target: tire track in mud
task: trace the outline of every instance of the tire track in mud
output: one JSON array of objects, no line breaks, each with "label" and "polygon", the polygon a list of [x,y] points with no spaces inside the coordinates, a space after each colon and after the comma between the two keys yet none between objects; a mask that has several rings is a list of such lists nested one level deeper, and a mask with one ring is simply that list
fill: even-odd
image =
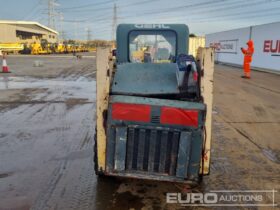
[{"label": "tire track in mud", "polygon": [[[50,176],[50,180],[47,185],[47,188],[42,191],[41,195],[38,196],[36,200],[40,202],[36,202],[36,205],[39,205],[32,208],[37,209],[43,209],[50,206],[47,205],[47,204],[55,189],[57,184],[61,178],[63,174],[64,169],[65,169],[67,164],[67,160],[63,160],[60,162],[58,162],[58,164],[54,170],[52,175]],[[63,140],[63,135],[65,130],[69,127],[66,123],[65,116],[66,118],[66,109],[60,107],[59,106],[60,110],[52,109],[54,110],[49,109],[52,107],[48,106],[47,105],[47,110],[43,116],[45,116],[41,119],[47,120],[46,119],[51,122],[51,118],[52,118],[55,112],[59,113],[54,115],[55,119],[57,117],[61,125],[56,131],[56,138],[58,141]]]},{"label": "tire track in mud", "polygon": [[[225,190],[241,190],[271,189],[275,188],[276,184],[279,179],[278,170],[275,166],[275,163],[270,162],[262,153],[259,148],[259,145],[255,145],[255,142],[247,141],[248,139],[237,131],[236,129],[221,116],[217,116],[214,112],[213,121],[213,129],[211,163],[210,176],[205,177],[200,189],[205,192],[218,189]],[[245,209],[242,207],[236,207],[236,209]],[[271,203],[268,200],[263,202]]]},{"label": "tire track in mud", "polygon": [[[50,203],[49,205],[48,202],[49,200],[56,188],[58,183],[63,175],[64,169],[65,169],[67,164],[67,160],[63,160],[57,163],[57,165],[53,171],[50,177],[51,177],[46,186],[47,186],[39,195],[36,200],[39,202],[35,202],[35,206],[32,207],[32,209],[45,209],[50,207]],[[56,112],[58,113],[54,116],[57,116],[58,120],[62,126],[57,129],[56,132],[56,139],[60,142],[63,137],[64,132],[68,127],[68,126],[65,119],[66,115],[66,109],[63,108],[59,110],[52,109],[54,110],[49,109],[52,107],[46,105],[46,109],[45,114],[43,114],[42,120],[46,120],[50,122],[52,122],[51,118],[54,113]]]},{"label": "tire track in mud", "polygon": [[[93,106],[88,103],[78,103],[76,107],[68,110],[65,102],[60,104],[54,103],[49,103],[34,105],[25,105],[25,110],[21,115],[9,120],[8,126],[13,124],[16,122],[21,124],[25,122],[40,123],[51,123],[56,121],[60,126],[55,129],[56,136],[55,140],[66,143],[65,148],[62,152],[65,156],[73,151],[82,150],[92,143],[93,129],[94,128],[93,121],[89,116],[93,115]],[[67,183],[61,192],[60,184],[62,179],[66,177],[68,173],[73,174],[77,173],[77,170],[67,170],[71,165],[67,159],[58,162],[51,175],[49,180],[46,185],[47,187],[43,189],[37,198],[34,207],[31,209],[48,209],[60,203],[60,201],[56,199],[56,194],[65,194],[66,186],[73,183]],[[93,172],[93,165],[90,165],[92,159],[90,156],[87,166],[82,168],[84,169],[80,173],[80,180],[77,180],[78,192],[75,192],[77,199],[73,198],[73,206],[79,206],[81,199],[85,201],[86,195],[90,189],[94,189],[90,183],[94,177]],[[87,106],[87,112],[77,118],[82,120],[73,125],[80,125],[76,127],[71,127],[71,122],[77,115],[85,109],[78,111],[82,106]],[[74,130],[74,136],[69,135],[66,131],[70,129]],[[10,116],[12,114],[16,110],[11,110]],[[76,113],[74,117],[72,116],[74,112],[79,112],[78,114]],[[84,182],[84,185],[80,186],[80,182]],[[60,99],[61,95],[60,93],[57,98]],[[85,194],[83,193],[84,189],[87,189]],[[67,206],[68,200],[64,206]],[[82,202],[84,206],[85,202]]]},{"label": "tire track in mud", "polygon": [[77,64],[72,67],[66,68],[62,71],[60,73],[59,77],[60,77],[67,80],[76,80],[80,78],[81,77],[88,77],[86,78],[91,79],[95,78],[94,74],[91,74],[97,71],[95,70],[94,71],[91,69],[95,69],[95,61],[91,64],[84,65],[77,73],[76,69],[78,65],[79,64]]},{"label": "tire track in mud", "polygon": [[[43,190],[41,194],[37,199],[33,208],[34,209],[47,209],[51,208],[58,209],[88,209],[92,206],[94,190],[95,177],[93,167],[92,158],[93,154],[92,153],[93,132],[94,125],[92,125],[93,120],[89,117],[92,112],[92,107],[88,105],[88,110],[81,118],[82,120],[76,128],[70,127],[76,131],[74,131],[66,150],[64,153],[65,157],[59,163],[54,171],[48,184],[47,183],[48,188]],[[67,155],[73,153],[83,153],[88,150],[91,152],[88,158],[81,161],[77,160],[70,161]],[[58,139],[69,138],[69,136],[63,134],[63,128],[59,134]],[[68,115],[64,116],[66,120],[70,115],[68,111]],[[75,109],[70,112],[76,112]]]},{"label": "tire track in mud", "polygon": [[[264,156],[265,157],[271,161],[275,163],[280,164],[280,158],[279,160],[280,155],[278,155],[273,151],[269,149],[265,148],[259,144],[255,142],[253,138],[249,136],[246,132],[241,129],[240,129],[235,126],[236,122],[231,122],[227,120],[226,121],[223,117],[219,116],[219,120],[220,119],[225,123],[235,130],[238,133],[242,136],[257,148],[260,150],[260,151]],[[279,124],[279,122],[256,122],[257,123],[262,123],[275,124]],[[255,122],[251,122],[247,124],[254,124]]]},{"label": "tire track in mud", "polygon": [[36,107],[32,104],[24,104],[24,105],[16,107],[15,109],[12,109],[5,112],[1,117],[2,120],[5,121],[4,127],[9,128],[14,127],[12,126],[16,124],[25,125],[25,122],[37,111],[38,107]]},{"label": "tire track in mud", "polygon": [[[94,87],[94,73],[94,59],[92,63],[80,65],[81,62],[77,62],[73,67],[66,69],[62,69],[60,76],[34,80],[35,86],[39,88],[47,86],[47,88],[40,92],[31,90],[28,100],[21,98],[11,102],[9,100],[0,102],[1,108],[1,120],[5,121],[5,125],[1,130],[7,128],[8,132],[0,135],[8,152],[16,152],[16,150],[23,149],[22,144],[24,143],[25,148],[30,155],[25,155],[23,159],[24,167],[30,165],[34,165],[34,175],[30,176],[23,174],[18,170],[15,171],[15,176],[20,175],[22,179],[31,185],[23,183],[15,183],[20,195],[24,189],[28,189],[26,194],[33,209],[92,209],[94,205],[95,199],[96,177],[94,173],[93,158],[93,140],[95,123],[94,122],[94,106],[95,102],[90,90],[92,84]],[[31,141],[21,142],[17,135],[19,131],[32,131]],[[35,149],[40,149],[33,155],[31,149]],[[33,162],[28,162],[31,158],[40,159]],[[84,91],[81,99],[78,91]],[[92,93],[94,96],[95,92],[93,87]],[[15,150],[11,147],[16,144]],[[32,179],[34,179],[34,187],[32,184]],[[21,95],[20,88],[18,94]],[[9,196],[14,196],[11,192]],[[50,80],[50,86],[47,85]],[[67,90],[70,86],[70,92]],[[28,174],[33,172],[27,171]],[[28,84],[28,81],[23,80]],[[41,146],[46,148],[41,149]]]},{"label": "tire track in mud", "polygon": [[[89,109],[89,113],[86,113],[84,119],[81,124],[83,136],[82,136],[77,144],[73,146],[72,151],[80,151],[82,152],[86,150],[90,150],[90,155],[88,159],[84,163],[79,173],[80,174],[78,180],[79,180],[76,184],[76,189],[73,195],[70,199],[71,206],[65,205],[66,209],[92,209],[94,198],[93,200],[95,190],[94,192],[96,181],[96,177],[94,171],[93,160],[92,162],[93,156],[93,149],[92,151],[95,124],[93,114]],[[92,118],[87,118],[91,112],[92,114]],[[77,133],[77,139],[79,134]]]},{"label": "tire track in mud", "polygon": [[75,190],[71,196],[68,203],[66,201],[65,205],[61,205],[62,209],[74,209],[72,210],[81,209],[90,209],[94,206],[95,186],[96,181],[92,163],[89,159],[86,164],[83,165],[79,174],[80,174],[78,181],[75,185]]},{"label": "tire track in mud", "polygon": [[[277,185],[279,187],[278,181],[280,177],[278,172],[280,172],[276,165],[265,157],[257,146],[252,146],[252,142],[249,141],[229,124],[224,122],[218,118],[218,123],[215,119],[213,126],[214,132],[212,148],[210,176],[204,180],[204,190],[214,190],[218,189],[227,190],[236,189],[241,190],[264,190],[277,189]],[[268,204],[272,202],[272,199],[264,201],[262,202]],[[245,209],[242,207],[236,207],[236,209]]]}]

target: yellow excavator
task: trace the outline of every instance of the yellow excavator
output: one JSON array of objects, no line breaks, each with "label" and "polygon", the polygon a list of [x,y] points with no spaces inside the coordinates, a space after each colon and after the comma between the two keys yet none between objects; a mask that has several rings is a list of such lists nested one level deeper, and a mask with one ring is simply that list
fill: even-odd
[{"label": "yellow excavator", "polygon": [[50,54],[54,51],[53,50],[52,44],[48,43],[48,41],[44,39],[42,39],[41,42],[36,42],[32,44],[31,45],[31,54],[34,55],[46,54]]},{"label": "yellow excavator", "polygon": [[56,43],[55,45],[54,52],[58,54],[60,54],[65,53],[66,49],[66,46],[64,44],[60,43]]}]

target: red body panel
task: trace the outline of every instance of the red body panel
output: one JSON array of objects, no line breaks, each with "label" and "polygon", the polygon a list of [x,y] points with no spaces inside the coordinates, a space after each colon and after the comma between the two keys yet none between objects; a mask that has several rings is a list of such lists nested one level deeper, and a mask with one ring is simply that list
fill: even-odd
[{"label": "red body panel", "polygon": [[194,110],[186,110],[177,108],[169,107],[162,107],[161,110],[161,114],[160,123],[165,124],[171,124],[187,126],[198,127],[198,111]]},{"label": "red body panel", "polygon": [[151,106],[149,105],[136,104],[118,103],[114,103],[112,106],[112,119],[115,120],[124,120],[128,121],[145,122],[150,122],[151,116]]}]

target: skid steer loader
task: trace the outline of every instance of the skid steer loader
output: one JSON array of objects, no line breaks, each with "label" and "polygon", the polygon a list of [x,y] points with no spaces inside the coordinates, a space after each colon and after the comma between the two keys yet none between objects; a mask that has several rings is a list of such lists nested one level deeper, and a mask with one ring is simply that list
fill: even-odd
[{"label": "skid steer loader", "polygon": [[[133,178],[190,183],[198,183],[204,175],[209,174],[210,143],[211,137],[211,120],[214,59],[212,49],[199,49],[197,59],[188,54],[188,43],[189,31],[187,26],[183,24],[120,24],[117,29],[117,39],[116,58],[112,59],[109,48],[97,48],[97,73],[96,78],[97,90],[96,117],[96,130],[94,152],[95,172],[101,176],[117,176]],[[143,51],[143,57],[139,59],[138,53]]]}]

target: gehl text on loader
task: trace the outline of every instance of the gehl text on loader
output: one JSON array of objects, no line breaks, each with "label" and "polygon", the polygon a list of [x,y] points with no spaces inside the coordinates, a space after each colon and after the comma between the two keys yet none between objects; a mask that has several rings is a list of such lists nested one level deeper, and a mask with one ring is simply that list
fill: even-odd
[{"label": "gehl text on loader", "polygon": [[113,176],[164,181],[181,182],[192,185],[200,182],[203,176],[209,174],[211,130],[212,98],[213,86],[214,54],[212,48],[199,48],[196,58],[188,54],[188,45],[189,29],[185,24],[120,24],[117,29],[116,56],[113,60],[110,48],[97,48],[97,97],[96,130],[94,150],[95,173],[100,176]]}]

